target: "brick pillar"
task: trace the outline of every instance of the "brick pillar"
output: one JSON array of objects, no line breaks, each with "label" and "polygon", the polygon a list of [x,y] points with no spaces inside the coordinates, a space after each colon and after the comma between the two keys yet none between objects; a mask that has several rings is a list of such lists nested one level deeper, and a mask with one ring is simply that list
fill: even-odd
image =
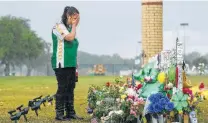
[{"label": "brick pillar", "polygon": [[150,58],[162,51],[163,47],[163,4],[162,0],[142,0],[142,45],[143,53],[145,54],[143,62],[143,64],[146,64]]}]

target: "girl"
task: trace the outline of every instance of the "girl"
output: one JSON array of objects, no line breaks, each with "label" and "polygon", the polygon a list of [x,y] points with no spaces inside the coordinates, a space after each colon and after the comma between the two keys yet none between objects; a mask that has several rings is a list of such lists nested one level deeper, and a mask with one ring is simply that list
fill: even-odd
[{"label": "girl", "polygon": [[[56,112],[56,116],[55,119],[58,120],[83,119],[83,118],[77,116],[74,109],[74,92],[76,77],[77,54],[77,51],[79,43],[77,39],[75,38],[76,34],[76,28],[79,22],[80,16],[79,17],[79,12],[75,7],[71,7],[67,6],[64,10],[62,17],[61,22],[55,24],[52,31],[53,48],[53,52],[51,60],[52,68],[54,69],[56,77],[58,84],[58,88],[56,94],[56,104],[55,108]],[[64,110],[66,113],[65,117],[64,115]]]}]

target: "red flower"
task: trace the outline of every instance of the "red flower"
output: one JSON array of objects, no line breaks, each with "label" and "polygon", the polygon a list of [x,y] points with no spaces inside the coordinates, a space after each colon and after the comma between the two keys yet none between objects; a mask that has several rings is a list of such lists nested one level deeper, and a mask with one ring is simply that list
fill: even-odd
[{"label": "red flower", "polygon": [[169,94],[167,94],[167,97],[170,98],[172,96]]},{"label": "red flower", "polygon": [[142,86],[142,84],[140,84],[137,86],[137,90],[139,90]]},{"label": "red flower", "polygon": [[166,91],[170,89],[166,86],[164,86],[164,90]]},{"label": "red flower", "polygon": [[188,88],[183,88],[183,93],[186,94],[192,95],[192,90],[191,90]]},{"label": "red flower", "polygon": [[201,83],[200,84],[199,88],[200,90],[203,89],[205,87],[203,82]]},{"label": "red flower", "polygon": [[128,95],[128,98],[134,100],[134,96],[132,95]]},{"label": "red flower", "polygon": [[108,88],[110,86],[110,82],[107,82],[106,85]]}]

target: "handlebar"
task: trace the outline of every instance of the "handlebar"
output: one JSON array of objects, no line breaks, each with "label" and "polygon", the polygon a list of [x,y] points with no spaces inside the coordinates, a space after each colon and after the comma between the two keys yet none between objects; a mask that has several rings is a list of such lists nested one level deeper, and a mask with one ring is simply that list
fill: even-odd
[{"label": "handlebar", "polygon": [[21,109],[23,106],[24,105],[20,105],[20,106],[16,108],[17,110],[21,111]]}]

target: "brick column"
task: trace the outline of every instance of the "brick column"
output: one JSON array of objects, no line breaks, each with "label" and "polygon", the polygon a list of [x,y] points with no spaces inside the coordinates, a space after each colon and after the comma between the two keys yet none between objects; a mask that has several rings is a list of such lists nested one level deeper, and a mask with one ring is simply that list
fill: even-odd
[{"label": "brick column", "polygon": [[146,57],[144,57],[143,64],[146,64],[150,58],[162,51],[163,47],[163,4],[162,0],[142,0],[142,45],[143,53],[144,53]]}]

